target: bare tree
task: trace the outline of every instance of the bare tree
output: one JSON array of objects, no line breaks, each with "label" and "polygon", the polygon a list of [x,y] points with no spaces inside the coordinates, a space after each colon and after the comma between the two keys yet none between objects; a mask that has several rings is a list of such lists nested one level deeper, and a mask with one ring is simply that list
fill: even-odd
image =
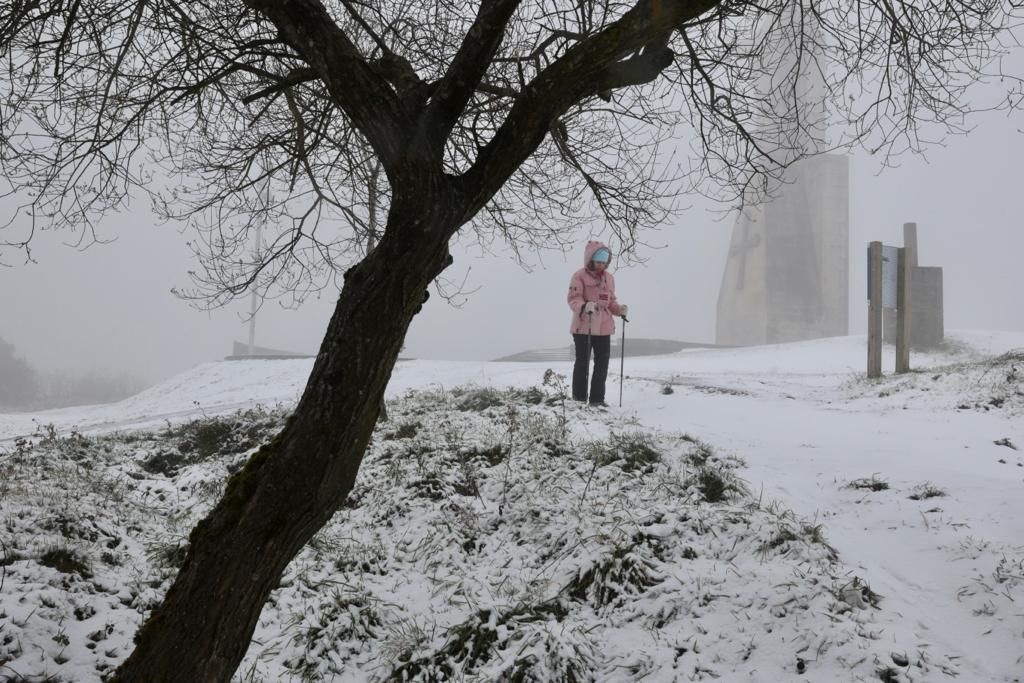
[{"label": "bare tree", "polygon": [[[344,273],[344,285],[304,394],[286,428],[229,481],[224,498],[191,534],[187,558],[164,601],[139,630],[136,648],[117,673],[125,681],[228,680],[244,655],[263,603],[293,556],[337,509],[353,485],[402,341],[429,284],[451,263],[448,243],[459,230],[522,248],[566,243],[580,223],[604,220],[628,250],[644,228],[665,220],[679,192],[700,191],[734,204],[770,190],[784,167],[805,155],[859,144],[883,157],[920,148],[925,137],[958,131],[969,108],[965,88],[998,69],[1002,42],[1012,42],[1020,4],[1007,0],[860,0],[388,0],[374,4],[352,0],[6,0],[0,19],[0,51],[5,69],[0,106],[0,160],[8,203],[16,205],[0,248],[31,259],[31,242],[42,227],[71,230],[83,243],[95,238],[98,217],[125,207],[132,192],[148,192],[161,213],[196,227],[196,295],[218,303],[253,288],[266,295],[301,296]],[[247,231],[261,221],[278,228],[254,254]],[[380,202],[387,215],[379,235],[371,212]],[[1017,106],[1016,85],[995,106]],[[257,200],[268,180],[275,202]]]}]

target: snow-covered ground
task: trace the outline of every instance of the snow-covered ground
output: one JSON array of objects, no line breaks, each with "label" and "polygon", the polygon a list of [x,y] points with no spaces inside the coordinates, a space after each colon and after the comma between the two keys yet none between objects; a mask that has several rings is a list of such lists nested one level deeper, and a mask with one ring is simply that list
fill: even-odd
[{"label": "snow-covered ground", "polygon": [[[571,375],[569,364],[401,361],[387,390],[393,421],[381,427],[348,505],[294,562],[263,616],[238,680],[364,680],[392,675],[493,680],[520,675],[526,680],[679,680],[772,681],[802,675],[808,680],[1024,681],[1024,450],[1024,333],[960,332],[944,352],[911,356],[912,374],[894,376],[891,348],[884,357],[885,378],[867,381],[864,336],[743,349],[696,349],[661,357],[628,358],[620,408],[617,358],[611,366],[608,412],[560,405],[556,380],[542,386],[545,370]],[[159,465],[170,450],[185,451],[182,426],[249,408],[250,436],[267,433],[296,401],[312,365],[309,360],[210,363],[117,404],[0,417],[0,680],[97,680],[126,655],[141,612],[156,602],[173,574],[170,558],[252,444],[242,438],[235,452],[174,468]],[[724,500],[707,503],[700,477],[710,467],[728,484]],[[631,445],[648,445],[660,455],[648,464],[610,464]],[[489,406],[467,407],[474,394],[508,387],[535,390],[503,394]],[[89,568],[62,564],[56,548]],[[471,646],[488,632],[487,647]]]}]

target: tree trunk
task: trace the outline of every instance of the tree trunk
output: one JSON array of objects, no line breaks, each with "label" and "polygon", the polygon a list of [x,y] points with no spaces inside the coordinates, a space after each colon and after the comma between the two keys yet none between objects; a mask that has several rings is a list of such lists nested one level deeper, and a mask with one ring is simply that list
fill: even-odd
[{"label": "tree trunk", "polygon": [[393,201],[385,234],[377,248],[349,272],[303,396],[281,434],[251,457],[246,466],[229,480],[224,497],[191,534],[188,555],[162,605],[154,611],[136,635],[136,648],[117,672],[114,680],[134,682],[228,681],[245,655],[263,605],[292,558],[333,515],[352,487],[380,411],[383,395],[412,318],[423,302],[426,287],[449,263],[448,240],[462,219],[452,193],[436,182],[429,193],[420,192],[416,202]]}]

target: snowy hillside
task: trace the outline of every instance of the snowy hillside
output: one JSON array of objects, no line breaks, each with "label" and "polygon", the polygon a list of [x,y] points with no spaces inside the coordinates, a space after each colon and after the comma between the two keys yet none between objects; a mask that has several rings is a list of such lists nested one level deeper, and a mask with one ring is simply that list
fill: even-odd
[{"label": "snowy hillside", "polygon": [[[293,562],[265,609],[237,680],[777,681],[800,677],[813,681],[1024,681],[1024,451],[1024,333],[959,333],[943,353],[912,355],[913,373],[866,381],[863,336],[747,349],[685,351],[668,356],[627,359],[622,406],[599,412],[564,400],[569,365],[401,361],[388,388],[390,421],[380,425],[347,504]],[[133,631],[170,584],[192,526],[216,500],[226,479],[282,421],[302,390],[312,360],[207,363],[119,404],[0,417],[0,681],[99,681],[129,653]],[[618,404],[617,358],[609,382],[609,403]]]}]

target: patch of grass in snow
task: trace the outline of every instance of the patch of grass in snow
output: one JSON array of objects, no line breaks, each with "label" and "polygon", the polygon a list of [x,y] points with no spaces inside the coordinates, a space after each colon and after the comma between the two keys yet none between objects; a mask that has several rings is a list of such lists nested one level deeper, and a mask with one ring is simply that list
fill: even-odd
[{"label": "patch of grass in snow", "polygon": [[784,515],[780,520],[779,526],[759,547],[759,552],[766,556],[770,553],[775,552],[785,555],[790,552],[795,544],[804,544],[820,546],[829,560],[834,561],[838,559],[838,551],[826,541],[822,524],[801,523],[790,515]]},{"label": "patch of grass in snow", "polygon": [[749,494],[746,486],[735,474],[735,464],[716,459],[712,459],[697,467],[684,481],[684,485],[699,493],[699,498],[706,503],[713,504],[721,503]]},{"label": "patch of grass in snow", "polygon": [[474,464],[485,467],[492,467],[501,464],[506,458],[508,454],[508,449],[503,443],[494,443],[496,444],[485,445],[475,444],[464,447],[458,451],[458,455],[464,464]]},{"label": "patch of grass in snow", "polygon": [[876,675],[882,683],[901,683],[904,679],[900,670],[889,666],[883,666],[876,669]]},{"label": "patch of grass in snow", "polygon": [[890,489],[889,483],[878,478],[877,475],[873,475],[869,478],[861,478],[850,481],[846,486],[846,488],[865,490],[876,492]]},{"label": "patch of grass in snow", "polygon": [[384,433],[382,438],[386,440],[403,439],[409,439],[414,438],[422,427],[420,421],[412,420],[399,423],[394,431]]},{"label": "patch of grass in snow", "polygon": [[[375,599],[364,592],[346,590],[335,588],[329,590],[322,601],[315,601],[322,593],[312,594],[313,602],[291,615],[287,623],[287,630],[293,634],[289,644],[295,651],[284,660],[284,667],[288,673],[303,680],[327,680],[344,672],[345,664],[350,657],[361,649],[360,643],[374,640],[381,636],[384,628],[384,622]],[[346,644],[339,649],[338,643]]]},{"label": "patch of grass in snow", "polygon": [[554,683],[575,683],[593,679],[597,648],[584,632],[563,623],[569,612],[559,598],[521,606],[509,610],[483,609],[473,614],[470,619],[450,629],[445,643],[429,655],[401,663],[388,675],[387,680],[412,680],[430,683],[461,679],[466,671],[478,671],[483,680],[502,680],[512,682],[542,681]]},{"label": "patch of grass in snow", "polygon": [[749,491],[745,484],[735,474],[736,470],[744,464],[742,460],[733,456],[722,456],[709,444],[688,434],[683,434],[677,439],[688,446],[682,457],[686,467],[682,485],[698,499],[713,504],[725,502],[736,497],[748,495]]},{"label": "patch of grass in snow", "polygon": [[524,403],[528,405],[538,405],[545,401],[546,397],[544,392],[539,387],[531,387],[521,390],[517,390],[515,395]]},{"label": "patch of grass in snow", "polygon": [[4,674],[3,683],[66,683],[67,679],[55,674],[41,674],[37,676],[32,676],[26,677],[6,666],[2,666],[4,660],[0,659],[0,669]]},{"label": "patch of grass in snow", "polygon": [[1015,587],[1024,586],[1024,549],[1018,549],[1018,552],[1023,554],[1017,557],[1009,557],[1004,554],[999,560],[993,574],[993,578],[996,585],[1005,585],[1009,587]]},{"label": "patch of grass in snow", "polygon": [[945,490],[930,483],[926,482],[914,487],[908,498],[912,500],[923,500],[938,497],[943,497],[948,494]]},{"label": "patch of grass in snow", "polygon": [[716,456],[715,450],[709,444],[685,434],[682,438],[692,444],[685,456],[688,462],[695,466],[703,466]]},{"label": "patch of grass in snow", "polygon": [[699,490],[704,501],[710,503],[717,503],[726,500],[730,487],[727,479],[721,470],[708,467],[700,467],[690,480],[691,484]]},{"label": "patch of grass in snow", "polygon": [[[78,469],[92,469],[93,452],[98,449],[109,452],[109,445],[100,444],[101,438],[97,439],[86,437],[74,430],[65,435],[60,434],[53,424],[41,425],[37,423],[34,434],[30,437],[19,437],[15,439],[13,451],[0,450],[0,469],[13,468],[23,464],[33,464],[42,452],[47,452],[63,461],[73,462]],[[6,491],[6,478],[0,478],[0,495]]]},{"label": "patch of grass in snow", "polygon": [[97,541],[100,535],[98,530],[92,520],[77,515],[73,515],[67,511],[59,510],[52,516],[41,520],[39,525],[42,529],[72,541],[86,541],[92,543]]},{"label": "patch of grass in snow", "polygon": [[16,562],[25,558],[24,556],[14,549],[10,549],[0,541],[0,568],[4,568],[11,565]]},{"label": "patch of grass in snow", "polygon": [[909,373],[869,380],[858,374],[846,384],[852,394],[868,395],[873,393],[882,398],[897,396],[905,400],[923,396],[929,393],[942,393],[951,397],[949,407],[959,410],[998,411],[1012,415],[1024,413],[1024,349],[1016,349],[995,357],[989,356],[982,357],[954,341],[949,348],[939,350],[948,357],[960,357],[956,362],[914,370]]},{"label": "patch of grass in snow", "polygon": [[453,388],[450,392],[451,405],[458,411],[482,413],[491,409],[516,405],[536,406],[546,402],[547,398],[543,390],[537,387],[530,387],[525,389],[511,388],[501,389],[489,386],[476,386],[469,385]]},{"label": "patch of grass in snow", "polygon": [[348,543],[334,551],[333,567],[339,572],[356,576],[383,576],[388,573],[387,556],[383,547],[379,543],[375,544]]},{"label": "patch of grass in snow", "polygon": [[508,399],[507,393],[492,387],[487,386],[483,387],[472,387],[458,388],[452,391],[456,409],[463,411],[483,412],[488,409],[505,405]]},{"label": "patch of grass in snow", "polygon": [[53,569],[64,574],[75,574],[85,579],[91,578],[92,572],[88,559],[82,552],[72,547],[60,545],[50,547],[43,551],[38,560],[39,564]]},{"label": "patch of grass in snow", "polygon": [[228,415],[197,418],[178,425],[168,424],[162,434],[166,444],[142,461],[142,467],[147,473],[171,476],[184,467],[215,458],[240,454],[258,447],[283,428],[286,411],[279,408],[272,410],[259,406]]},{"label": "patch of grass in snow", "polygon": [[661,461],[662,455],[655,447],[654,441],[650,434],[639,431],[632,431],[620,434],[612,433],[607,442],[601,442],[595,445],[591,452],[598,466],[602,467],[614,464],[618,465],[624,472],[652,472],[654,464]]},{"label": "patch of grass in snow", "polygon": [[168,538],[153,542],[146,549],[147,556],[154,566],[166,570],[179,570],[183,564],[188,550],[188,539],[180,539]]},{"label": "patch of grass in snow", "polygon": [[664,578],[657,570],[650,556],[651,552],[644,537],[640,536],[633,539],[635,543],[615,547],[606,556],[601,558],[590,567],[583,570],[564,588],[565,595],[577,601],[587,603],[597,610],[610,606],[620,606],[624,601],[642,593],[661,582]]}]

